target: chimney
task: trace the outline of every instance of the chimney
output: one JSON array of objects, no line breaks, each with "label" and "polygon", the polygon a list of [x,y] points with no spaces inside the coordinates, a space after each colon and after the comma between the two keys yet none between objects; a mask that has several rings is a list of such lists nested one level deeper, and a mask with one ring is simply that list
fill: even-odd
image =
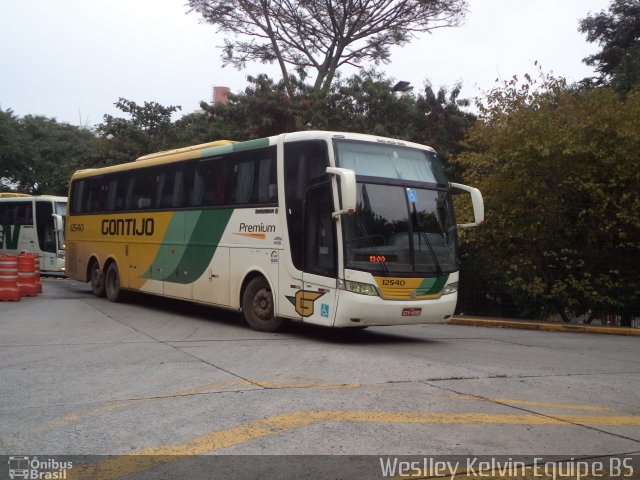
[{"label": "chimney", "polygon": [[230,92],[230,88],[223,86],[213,86],[213,105],[223,104],[228,104],[229,100],[228,99],[228,95]]}]

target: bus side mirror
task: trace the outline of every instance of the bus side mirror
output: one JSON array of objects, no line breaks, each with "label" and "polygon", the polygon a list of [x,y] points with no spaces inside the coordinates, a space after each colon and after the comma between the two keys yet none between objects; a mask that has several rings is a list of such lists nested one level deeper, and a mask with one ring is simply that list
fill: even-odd
[{"label": "bus side mirror", "polygon": [[331,215],[335,218],[345,214],[351,214],[355,213],[356,209],[357,196],[356,191],[356,178],[354,170],[335,167],[327,167],[326,172],[330,175],[337,175],[340,179],[340,183],[339,183],[342,208]]},{"label": "bus side mirror", "polygon": [[61,215],[57,214],[52,214],[53,219],[54,223],[54,230],[57,232],[62,232],[64,229],[64,223],[63,218]]},{"label": "bus side mirror", "polygon": [[458,224],[457,227],[460,228],[465,228],[474,227],[478,226],[484,222],[484,204],[482,195],[480,191],[476,188],[461,184],[455,183],[450,183],[451,187],[468,192],[471,196],[472,203],[474,214],[474,223]]}]

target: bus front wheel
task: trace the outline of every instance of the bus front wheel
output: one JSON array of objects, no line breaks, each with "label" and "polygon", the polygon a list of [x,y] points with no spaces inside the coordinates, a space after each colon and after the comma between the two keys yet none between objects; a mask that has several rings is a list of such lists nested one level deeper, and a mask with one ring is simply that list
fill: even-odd
[{"label": "bus front wheel", "polygon": [[101,297],[105,297],[105,290],[104,273],[99,267],[97,260],[93,260],[90,267],[90,280],[92,291],[95,296]]},{"label": "bus front wheel", "polygon": [[267,332],[276,332],[281,326],[284,319],[274,316],[274,308],[273,295],[268,283],[264,277],[260,276],[252,279],[247,285],[242,296],[242,314],[244,319],[251,328],[258,331]]},{"label": "bus front wheel", "polygon": [[104,283],[106,296],[109,301],[116,302],[120,300],[122,296],[122,292],[120,286],[120,280],[119,271],[116,263],[113,262],[108,265],[104,278]]}]

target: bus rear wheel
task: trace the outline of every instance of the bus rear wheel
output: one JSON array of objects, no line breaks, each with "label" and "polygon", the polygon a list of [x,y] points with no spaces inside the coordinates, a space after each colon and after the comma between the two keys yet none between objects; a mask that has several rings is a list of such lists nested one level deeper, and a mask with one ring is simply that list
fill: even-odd
[{"label": "bus rear wheel", "polygon": [[120,285],[120,280],[119,271],[116,263],[113,262],[108,265],[104,278],[104,283],[106,296],[108,300],[114,302],[118,302],[122,297],[122,293]]},{"label": "bus rear wheel", "polygon": [[93,260],[90,267],[90,280],[92,291],[95,296],[101,297],[105,297],[105,288],[104,273],[99,267],[98,260]]},{"label": "bus rear wheel", "polygon": [[242,297],[242,314],[244,319],[251,328],[258,331],[267,332],[275,332],[283,325],[283,319],[274,316],[274,308],[273,295],[268,283],[264,277],[260,276],[254,278],[249,282],[244,290]]}]

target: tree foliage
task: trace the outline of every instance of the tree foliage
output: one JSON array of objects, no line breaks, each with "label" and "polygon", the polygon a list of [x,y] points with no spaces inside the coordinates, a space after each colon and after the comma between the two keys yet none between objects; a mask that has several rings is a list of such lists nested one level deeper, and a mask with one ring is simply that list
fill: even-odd
[{"label": "tree foliage", "polygon": [[191,10],[200,14],[205,21],[218,27],[219,31],[231,34],[225,41],[223,62],[242,69],[247,62],[278,63],[288,96],[293,96],[294,87],[291,83],[291,73],[295,72],[304,81],[310,70],[316,73],[314,89],[328,91],[339,68],[345,65],[360,66],[366,62],[387,62],[390,57],[390,47],[407,45],[415,34],[442,27],[458,25],[466,10],[466,0],[330,0],[323,1],[297,0],[187,0]]},{"label": "tree foliage", "polygon": [[73,171],[88,162],[96,139],[90,131],[41,116],[28,115],[22,118],[17,117],[9,110],[0,112],[0,177],[4,189],[11,189],[33,194],[51,194],[66,195],[69,177]]},{"label": "tree foliage", "polygon": [[602,47],[601,51],[584,59],[587,65],[594,66],[597,72],[601,75],[600,79],[605,83],[611,82],[616,89],[623,92],[629,91],[633,85],[640,84],[640,0],[612,0],[608,11],[604,11],[588,16],[580,22],[579,31],[587,34],[587,40],[592,43],[596,42]]},{"label": "tree foliage", "polygon": [[458,161],[465,171],[468,181],[481,189],[486,200],[487,220],[485,226],[473,234],[464,237],[466,250],[481,264],[481,269],[503,277],[510,293],[520,299],[521,304],[534,302],[546,312],[554,311],[567,318],[568,314],[600,314],[612,308],[623,309],[637,303],[640,298],[640,177],[640,92],[632,92],[624,101],[609,88],[578,90],[553,77],[543,77],[540,86],[528,76],[521,84],[516,77],[490,92],[485,103],[479,105],[480,117],[467,137],[468,151],[459,156]]},{"label": "tree foliage", "polygon": [[157,151],[169,149],[176,146],[173,133],[174,129],[172,115],[182,108],[178,106],[165,106],[153,101],[145,101],[141,106],[135,102],[121,97],[114,105],[129,118],[105,115],[102,123],[97,126],[97,133],[101,140],[98,146],[93,166],[101,166],[128,162],[142,155]]}]

